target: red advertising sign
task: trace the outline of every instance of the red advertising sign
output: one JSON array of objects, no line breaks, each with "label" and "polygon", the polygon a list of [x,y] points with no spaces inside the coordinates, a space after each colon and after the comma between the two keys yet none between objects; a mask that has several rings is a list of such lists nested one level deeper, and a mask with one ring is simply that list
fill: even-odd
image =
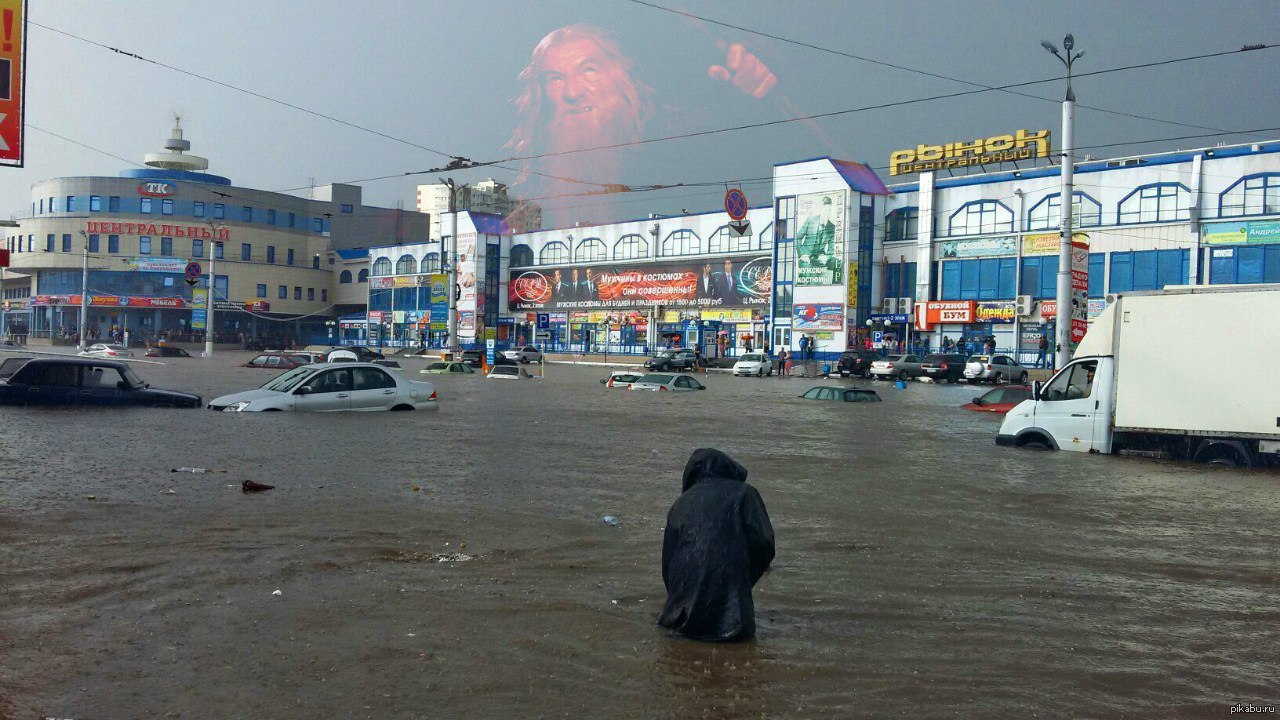
[{"label": "red advertising sign", "polygon": [[[101,295],[89,295],[89,305],[95,306],[162,308],[186,309],[188,305],[187,301],[179,297],[152,297]],[[32,305],[78,305],[82,302],[79,294],[73,295],[39,295],[32,298]]]},{"label": "red advertising sign", "polygon": [[0,268],[6,268],[10,266],[10,251],[6,248],[0,248]]},{"label": "red advertising sign", "polygon": [[25,0],[0,0],[0,32],[4,33],[0,39],[0,165],[24,167],[25,82],[25,42],[27,26],[27,5]]},{"label": "red advertising sign", "polygon": [[768,255],[745,259],[726,258],[703,262],[649,263],[612,266],[606,265],[570,266],[545,270],[513,270],[510,275],[508,307],[512,310],[633,308],[655,304],[690,307],[738,307],[767,305],[772,287],[772,260]]},{"label": "red advertising sign", "polygon": [[1071,244],[1071,280],[1072,284],[1070,318],[1071,322],[1070,338],[1073,344],[1078,344],[1084,337],[1088,329],[1088,297],[1089,275],[1089,247],[1087,243],[1073,240]]},{"label": "red advertising sign", "polygon": [[976,301],[932,301],[925,303],[917,303],[917,315],[916,324],[918,329],[928,331],[936,324],[966,324],[974,322],[977,305]]}]

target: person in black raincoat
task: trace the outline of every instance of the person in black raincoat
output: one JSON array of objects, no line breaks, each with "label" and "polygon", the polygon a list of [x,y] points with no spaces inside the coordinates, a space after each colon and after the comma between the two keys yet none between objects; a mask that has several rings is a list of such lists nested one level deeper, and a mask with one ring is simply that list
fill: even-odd
[{"label": "person in black raincoat", "polygon": [[732,641],[750,639],[755,631],[752,589],[774,558],[774,533],[763,501],[756,489],[745,482],[748,470],[719,450],[704,448],[693,451],[683,474],[683,491],[668,513],[662,555],[662,573],[668,596],[658,624],[686,637],[706,641]]}]

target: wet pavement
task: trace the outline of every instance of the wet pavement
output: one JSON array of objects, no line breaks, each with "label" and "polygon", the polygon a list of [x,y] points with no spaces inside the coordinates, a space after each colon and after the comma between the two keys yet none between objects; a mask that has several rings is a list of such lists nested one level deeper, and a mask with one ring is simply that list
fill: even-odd
[{"label": "wet pavement", "polygon": [[[818,380],[707,376],[705,393],[643,393],[602,388],[607,369],[551,365],[543,381],[495,382],[476,376],[437,378],[440,412],[317,415],[212,413],[204,410],[0,409],[0,718],[436,717],[1226,717],[1234,703],[1277,704],[1280,657],[1280,475],[1135,460],[994,447],[998,418],[959,410],[974,387],[828,381],[878,389],[882,404],[820,403],[795,398]],[[758,639],[739,645],[703,645],[672,638],[653,623],[665,597],[659,570],[663,523],[690,451],[715,446],[741,460],[767,504],[777,535],[777,560],[755,589]],[[273,373],[234,367],[252,354],[226,353],[137,369],[151,384],[212,396],[260,385]],[[269,493],[241,494],[243,479],[276,485]],[[183,465],[219,470],[202,476],[169,472]]]}]

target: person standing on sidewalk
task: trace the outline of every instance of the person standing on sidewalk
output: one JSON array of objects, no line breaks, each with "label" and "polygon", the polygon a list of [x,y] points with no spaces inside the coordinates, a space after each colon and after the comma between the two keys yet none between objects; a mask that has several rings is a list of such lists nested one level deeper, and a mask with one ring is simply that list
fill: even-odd
[{"label": "person standing on sidewalk", "polygon": [[1035,367],[1038,369],[1043,367],[1046,361],[1048,345],[1047,332],[1042,331],[1038,344],[1038,352]]}]

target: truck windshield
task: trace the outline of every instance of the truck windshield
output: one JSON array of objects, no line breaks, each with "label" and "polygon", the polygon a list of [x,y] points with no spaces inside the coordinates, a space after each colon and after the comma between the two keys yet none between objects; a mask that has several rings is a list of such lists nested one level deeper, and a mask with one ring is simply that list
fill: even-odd
[{"label": "truck windshield", "polygon": [[1076,400],[1090,397],[1097,364],[1096,360],[1089,360],[1071,365],[1064,371],[1058,374],[1044,389],[1041,395],[1042,399],[1049,401]]}]

